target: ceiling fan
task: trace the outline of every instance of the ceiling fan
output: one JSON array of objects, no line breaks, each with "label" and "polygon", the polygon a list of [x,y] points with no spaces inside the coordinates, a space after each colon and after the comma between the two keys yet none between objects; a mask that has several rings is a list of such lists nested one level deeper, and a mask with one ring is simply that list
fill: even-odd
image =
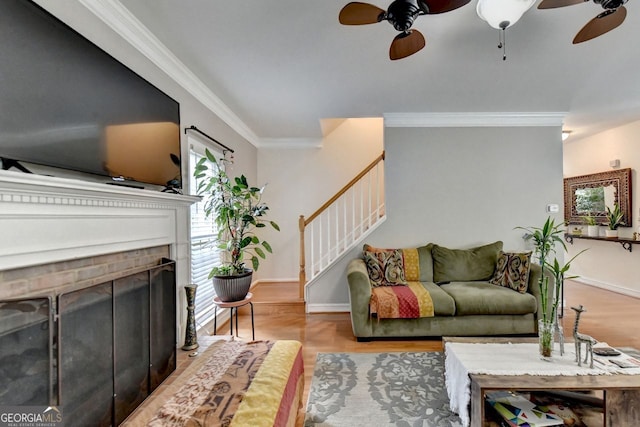
[{"label": "ceiling fan", "polygon": [[438,14],[451,11],[467,4],[471,0],[394,0],[386,11],[374,5],[360,2],[350,2],[342,8],[339,14],[339,22],[344,25],[360,25],[371,24],[387,20],[399,33],[390,45],[389,56],[391,60],[403,59],[421,50],[425,45],[425,38],[419,31],[411,28],[414,21],[418,16],[428,14]]},{"label": "ceiling fan", "polygon": [[[626,17],[627,11],[624,5],[628,0],[593,0],[594,3],[601,5],[604,11],[588,22],[576,35],[573,40],[573,44],[584,42],[593,39],[610,31],[622,24]],[[548,9],[561,7],[588,2],[590,0],[544,0],[538,5],[538,9]]]}]

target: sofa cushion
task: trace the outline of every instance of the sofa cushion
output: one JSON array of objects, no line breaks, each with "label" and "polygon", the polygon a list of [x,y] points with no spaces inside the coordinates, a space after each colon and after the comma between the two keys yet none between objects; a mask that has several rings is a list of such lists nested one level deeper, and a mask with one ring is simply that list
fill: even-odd
[{"label": "sofa cushion", "polygon": [[430,243],[424,246],[417,248],[419,260],[419,276],[418,280],[422,282],[434,282],[433,273],[433,268],[432,249],[434,245]]},{"label": "sofa cushion", "polygon": [[438,245],[434,245],[431,252],[433,257],[434,279],[435,283],[442,282],[452,282],[481,280],[485,281],[491,278],[494,272],[499,252],[502,250],[503,242],[498,241],[491,244],[485,245],[470,249],[449,249]]},{"label": "sofa cushion", "polygon": [[535,313],[537,309],[537,300],[532,294],[515,292],[508,288],[496,286],[486,281],[479,281],[475,282],[453,282],[440,287],[455,300],[456,310],[456,315],[518,315]]},{"label": "sofa cushion", "polygon": [[453,298],[439,286],[432,282],[421,282],[430,295],[433,303],[434,311],[434,316],[454,316],[456,313],[456,306]]},{"label": "sofa cushion", "polygon": [[500,251],[494,273],[489,282],[495,285],[506,287],[517,291],[521,293],[527,292],[530,267],[530,260],[532,252],[520,253],[507,253]]},{"label": "sofa cushion", "polygon": [[365,244],[363,254],[371,286],[376,287],[381,286],[408,285],[405,278],[404,263],[402,254],[402,250],[396,249],[385,249],[375,248]]}]

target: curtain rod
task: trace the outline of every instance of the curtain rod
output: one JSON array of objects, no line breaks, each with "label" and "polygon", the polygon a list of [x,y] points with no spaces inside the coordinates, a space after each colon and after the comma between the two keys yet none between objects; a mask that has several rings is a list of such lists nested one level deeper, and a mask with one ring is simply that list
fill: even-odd
[{"label": "curtain rod", "polygon": [[214,138],[210,136],[193,125],[189,126],[191,127],[185,128],[185,135],[189,129],[199,133],[212,141],[224,149],[226,151],[230,151],[228,152],[234,153],[234,150],[221,143]]}]

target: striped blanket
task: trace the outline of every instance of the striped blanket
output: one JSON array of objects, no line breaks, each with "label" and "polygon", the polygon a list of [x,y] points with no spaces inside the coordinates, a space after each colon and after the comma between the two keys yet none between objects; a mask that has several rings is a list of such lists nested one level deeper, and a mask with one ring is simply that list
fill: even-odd
[{"label": "striped blanket", "polygon": [[159,396],[158,403],[144,417],[137,417],[132,425],[141,425],[171,427],[185,426],[294,426],[304,387],[302,347],[298,341],[256,341],[248,343],[240,341],[223,341],[213,344],[206,352],[206,358],[196,371],[188,373],[188,380],[178,389],[168,389]]},{"label": "striped blanket", "polygon": [[420,282],[410,281],[407,286],[381,286],[372,288],[372,295],[370,301],[370,311],[372,315],[375,314],[379,319],[388,318],[394,319],[407,318],[434,317],[434,308],[432,299],[429,293]]}]

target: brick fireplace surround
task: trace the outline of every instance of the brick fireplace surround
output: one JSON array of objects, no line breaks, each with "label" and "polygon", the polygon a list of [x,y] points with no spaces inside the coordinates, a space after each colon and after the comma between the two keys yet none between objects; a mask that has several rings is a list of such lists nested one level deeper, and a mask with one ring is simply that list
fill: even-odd
[{"label": "brick fireplace surround", "polygon": [[10,171],[0,171],[0,300],[39,295],[56,295],[63,292],[79,289],[127,275],[128,271],[156,265],[163,256],[176,260],[178,344],[184,339],[186,316],[184,292],[179,292],[189,279],[189,241],[188,237],[189,207],[198,198],[192,197],[62,178],[24,174]]}]

